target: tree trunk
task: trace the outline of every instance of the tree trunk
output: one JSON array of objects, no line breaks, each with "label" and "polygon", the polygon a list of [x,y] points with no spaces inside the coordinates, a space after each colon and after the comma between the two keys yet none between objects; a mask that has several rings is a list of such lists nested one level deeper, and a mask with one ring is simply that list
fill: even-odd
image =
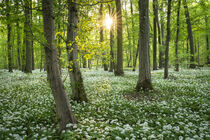
[{"label": "tree trunk", "polygon": [[122,76],[124,74],[123,69],[123,45],[122,30],[122,17],[121,4],[121,0],[116,0],[116,7],[117,11],[116,9],[117,17],[117,63],[115,72],[115,76]]},{"label": "tree trunk", "polygon": [[69,123],[76,123],[77,121],[72,112],[64,87],[59,71],[59,68],[57,60],[57,54],[55,40],[55,29],[53,11],[53,0],[42,0],[43,17],[44,25],[44,29],[46,41],[47,41],[45,47],[45,55],[47,63],[47,75],[50,85],[55,101],[57,114],[60,121],[60,130],[66,129],[66,125]]},{"label": "tree trunk", "polygon": [[154,14],[153,23],[154,32],[153,43],[153,70],[157,70],[157,24],[156,24],[158,19],[157,18],[156,14],[157,10],[156,11],[157,7],[157,0],[153,0],[153,10]]},{"label": "tree trunk", "polygon": [[144,90],[150,90],[154,88],[152,88],[151,77],[150,65],[149,46],[149,0],[139,0],[140,14],[139,18],[140,18],[139,32],[140,34],[139,40],[140,44],[139,61],[139,75],[137,84],[136,89],[137,91]]},{"label": "tree trunk", "polygon": [[138,42],[136,54],[134,60],[133,72],[134,70],[135,72],[136,68],[137,60],[140,48],[140,45],[138,40]]},{"label": "tree trunk", "polygon": [[7,11],[6,15],[7,19],[7,43],[8,49],[7,47],[8,57],[8,68],[9,72],[13,72],[12,65],[12,51],[11,36],[11,25],[10,21],[11,23],[10,18],[10,10],[9,1],[7,0],[6,3],[6,7]]},{"label": "tree trunk", "polygon": [[162,40],[161,45],[159,48],[159,67],[160,69],[163,68],[163,65],[164,51],[163,52],[165,44],[164,39],[164,23],[163,8],[163,0],[162,0],[161,7],[161,11],[160,9],[161,13],[161,18],[160,16],[161,20],[160,18],[161,22],[161,36]]},{"label": "tree trunk", "polygon": [[133,47],[133,71],[135,71],[136,67],[136,63],[137,57],[135,57],[135,53],[137,53],[137,56],[138,54],[138,46],[140,45],[137,45],[137,52],[136,52],[135,45],[136,47],[135,40],[135,35],[134,22],[133,9],[133,5],[132,0],[130,0],[130,5],[131,13],[132,27],[132,32],[133,44],[132,49]]},{"label": "tree trunk", "polygon": [[[67,49],[68,55],[69,69],[69,73],[71,81],[72,93],[72,99],[78,102],[86,101],[88,100],[87,97],[84,86],[81,71],[80,73],[80,69],[78,61],[78,51],[77,42],[75,42],[75,39],[77,35],[78,13],[78,8],[76,3],[74,3],[70,0],[68,0],[68,20],[67,37]],[[72,41],[73,42],[71,46],[69,45]],[[73,1],[76,2],[76,1],[77,0]]]},{"label": "tree trunk", "polygon": [[207,31],[206,34],[206,43],[207,57],[207,63],[205,63],[210,65],[210,58],[209,49],[209,45],[208,32],[208,18],[209,17],[205,16],[206,30]]},{"label": "tree trunk", "polygon": [[[110,33],[110,61],[109,72],[113,72],[114,66],[114,55],[113,51],[114,43],[114,24],[111,24]],[[114,9],[113,7],[111,11],[111,5],[109,5],[109,15],[113,20],[114,18]]]},{"label": "tree trunk", "polygon": [[24,25],[25,27],[25,39],[26,55],[26,63],[25,70],[24,72],[28,73],[32,73],[32,43],[31,45],[32,37],[30,32],[31,20],[31,15],[30,11],[31,7],[31,2],[33,1],[29,0],[30,1],[26,0],[24,2],[25,9],[24,7],[25,21]]},{"label": "tree trunk", "polygon": [[198,46],[197,44],[198,50],[198,59],[197,57],[198,61],[198,65],[200,65],[200,53],[199,55],[200,51],[200,47],[199,38],[198,39]]},{"label": "tree trunk", "polygon": [[168,4],[167,19],[167,30],[166,43],[165,58],[165,64],[164,68],[165,66],[164,71],[164,79],[167,79],[168,77],[168,71],[169,59],[169,55],[168,57],[169,53],[169,49],[170,35],[170,23],[171,9],[171,0],[168,0]]},{"label": "tree trunk", "polygon": [[127,4],[125,1],[125,15],[126,23],[127,31],[127,35],[129,43],[129,52],[128,63],[128,67],[130,67],[130,64],[132,66],[131,62],[132,64],[132,52],[131,39],[130,34],[129,30],[130,32],[129,28],[128,19],[127,10],[126,6],[127,8]]},{"label": "tree trunk", "polygon": [[[103,25],[103,4],[101,4],[100,7],[99,11],[100,17],[100,42],[102,46],[104,41],[103,30],[104,32]],[[108,67],[106,63],[106,55],[104,51],[103,54],[102,59],[104,70],[104,71],[108,71]]]},{"label": "tree trunk", "polygon": [[19,24],[18,20],[16,25],[17,31],[17,53],[18,65],[18,69],[21,70],[21,66],[20,53],[21,40],[19,39],[21,38],[20,35],[20,30],[19,27],[20,29]]},{"label": "tree trunk", "polygon": [[177,15],[177,30],[176,34],[175,49],[175,58],[176,56],[175,65],[175,71],[179,71],[179,62],[178,53],[178,49],[179,35],[180,25],[179,20],[180,22],[179,14],[180,16],[180,10],[181,0],[178,0],[178,4]]},{"label": "tree trunk", "polygon": [[194,59],[194,48],[193,37],[191,25],[190,17],[187,4],[186,0],[183,0],[184,8],[185,10],[185,14],[187,26],[188,35],[190,42],[190,64],[189,68],[195,68]]}]

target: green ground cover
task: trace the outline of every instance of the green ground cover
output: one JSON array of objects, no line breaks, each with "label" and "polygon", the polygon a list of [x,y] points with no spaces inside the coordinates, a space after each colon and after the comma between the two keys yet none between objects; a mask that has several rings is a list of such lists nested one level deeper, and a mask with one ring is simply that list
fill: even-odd
[{"label": "green ground cover", "polygon": [[[123,139],[180,139],[210,139],[210,69],[202,68],[204,69],[193,70],[181,69],[178,73],[171,70],[168,81],[163,79],[163,70],[152,71],[152,81],[155,90],[144,93],[136,94],[134,91],[137,81],[138,72],[125,71],[125,77],[115,77],[113,73],[105,72],[102,70],[82,70],[84,80],[84,84],[89,98],[89,102],[78,104],[75,102],[71,101],[72,108],[75,115],[79,122],[77,125],[68,124],[68,128],[73,126],[73,130],[62,131],[61,135],[58,134],[58,128],[54,110],[55,104],[48,85],[46,81],[46,73],[38,70],[33,71],[33,74],[25,74],[19,71],[14,71],[13,73],[9,73],[4,70],[0,70],[0,139],[52,139],[114,139],[118,140]],[[70,99],[71,90],[68,77],[65,83],[65,87]],[[63,79],[65,79],[67,72],[63,70]]]}]

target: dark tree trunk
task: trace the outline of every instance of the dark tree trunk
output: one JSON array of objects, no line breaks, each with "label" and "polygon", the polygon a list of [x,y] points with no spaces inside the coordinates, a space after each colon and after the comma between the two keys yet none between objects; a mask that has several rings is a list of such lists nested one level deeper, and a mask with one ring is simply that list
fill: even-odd
[{"label": "dark tree trunk", "polygon": [[209,49],[209,45],[208,32],[208,18],[209,17],[205,16],[206,30],[207,31],[206,34],[206,43],[207,57],[207,64],[210,64],[210,58]]},{"label": "dark tree trunk", "polygon": [[188,35],[190,42],[190,64],[189,68],[195,68],[194,59],[194,48],[193,37],[191,25],[190,17],[187,4],[186,0],[183,0],[184,8],[185,10],[185,14],[187,26]]},{"label": "dark tree trunk", "polygon": [[140,45],[138,40],[138,42],[136,54],[134,60],[133,72],[134,70],[135,72],[136,68],[137,60],[140,48]]},{"label": "dark tree trunk", "polygon": [[176,56],[175,65],[175,71],[179,71],[179,64],[178,51],[178,47],[179,37],[179,33],[180,27],[179,29],[180,25],[180,21],[179,23],[180,19],[179,17],[180,13],[180,10],[181,0],[178,0],[178,4],[177,15],[177,30],[176,34],[175,49],[175,58]]},{"label": "dark tree trunk", "polygon": [[[87,101],[88,101],[84,86],[81,71],[80,73],[80,69],[78,61],[78,51],[77,42],[72,44],[73,45],[69,46],[70,42],[75,42],[75,39],[77,35],[78,13],[78,8],[76,3],[74,3],[70,0],[68,0],[68,20],[67,37],[67,49],[68,55],[69,69],[69,73],[71,81],[72,95],[72,99],[78,102]],[[77,0],[73,1],[76,2]],[[70,51],[71,50],[73,51]]]},{"label": "dark tree trunk", "polygon": [[139,41],[140,46],[139,59],[139,75],[137,84],[136,89],[137,91],[144,90],[150,90],[154,88],[152,88],[151,75],[150,67],[149,44],[149,0],[139,0],[140,14],[139,19],[140,17],[140,23],[139,28],[140,38],[139,36],[140,41]]},{"label": "dark tree trunk", "polygon": [[131,13],[132,27],[132,33],[133,47],[132,45],[133,51],[133,71],[135,71],[136,67],[136,63],[137,57],[135,57],[135,53],[139,54],[138,53],[138,48],[139,44],[137,47],[137,53],[135,47],[136,46],[135,39],[135,34],[134,23],[133,8],[133,4],[132,0],[130,0],[130,5]]},{"label": "dark tree trunk", "polygon": [[156,24],[158,19],[157,18],[156,14],[157,10],[157,0],[153,0],[153,10],[154,14],[153,23],[154,32],[153,41],[153,70],[157,70],[157,24]]},{"label": "dark tree trunk", "polygon": [[121,4],[121,0],[116,0],[116,5],[117,21],[117,61],[115,73],[115,76],[122,76],[124,74],[123,69],[123,45],[122,30],[122,17]]},{"label": "dark tree trunk", "polygon": [[[101,4],[100,7],[99,11],[100,17],[100,42],[102,46],[104,41],[103,30],[104,32],[103,25],[103,4]],[[104,69],[104,71],[108,71],[108,65],[106,63],[106,56],[105,52],[103,52],[103,56],[102,60]]]},{"label": "dark tree trunk", "polygon": [[[21,60],[20,55],[21,41],[20,28],[19,21],[16,22],[17,37],[17,55],[18,65],[18,69],[21,70]],[[16,11],[19,15],[19,4],[17,0],[15,3],[16,9]]]},{"label": "dark tree trunk", "polygon": [[85,56],[84,58],[84,54],[82,59],[83,63],[83,68],[87,68],[87,62]]},{"label": "dark tree trunk", "polygon": [[31,7],[31,2],[33,1],[29,0],[30,1],[26,0],[24,2],[25,9],[24,7],[25,21],[24,25],[25,27],[25,39],[26,55],[26,63],[25,70],[24,72],[28,73],[32,73],[32,43],[31,45],[32,38],[30,30],[31,22],[31,15],[30,11]]},{"label": "dark tree trunk", "polygon": [[127,10],[126,6],[127,8],[127,4],[125,1],[125,15],[126,23],[127,31],[127,35],[129,43],[129,54],[128,52],[129,56],[127,62],[128,60],[128,67],[130,67],[130,64],[132,66],[131,62],[132,64],[132,52],[131,39],[129,26],[128,19]]},{"label": "dark tree trunk", "polygon": [[157,5],[156,3],[155,14],[156,22],[158,29],[158,37],[159,51],[159,57],[160,60],[159,59],[159,67],[160,69],[160,61],[161,61],[162,61],[162,59],[161,57],[162,57],[161,54],[162,56],[162,52],[160,50],[162,46],[161,37],[161,30],[159,22],[159,18],[158,11],[159,7],[158,0],[156,0]]},{"label": "dark tree trunk", "polygon": [[69,123],[76,123],[77,121],[72,112],[70,108],[70,106],[64,87],[59,71],[59,68],[57,60],[57,54],[55,40],[55,29],[53,11],[53,0],[42,0],[43,17],[44,25],[44,29],[46,41],[47,41],[45,47],[45,54],[47,63],[47,75],[50,85],[55,101],[57,114],[60,121],[60,130],[66,129],[66,125]]},{"label": "dark tree trunk", "polygon": [[92,68],[91,65],[91,59],[88,59],[88,68],[91,69]]},{"label": "dark tree trunk", "polygon": [[169,55],[168,57],[169,53],[169,49],[170,35],[170,23],[171,9],[171,0],[168,0],[168,4],[167,19],[167,30],[166,43],[165,58],[165,64],[164,68],[165,66],[164,71],[164,79],[167,79],[168,77],[168,71],[169,59]]},{"label": "dark tree trunk", "polygon": [[[110,57],[111,55],[110,60],[109,72],[113,72],[114,66],[114,55],[113,51],[114,43],[114,26],[112,23],[110,30]],[[114,14],[114,9],[113,7],[111,11],[111,5],[109,5],[109,15],[113,20]]]},{"label": "dark tree trunk", "polygon": [[163,61],[164,55],[164,51],[163,50],[165,49],[163,49],[165,45],[164,38],[165,38],[164,33],[164,23],[163,8],[163,0],[162,0],[161,7],[160,12],[161,10],[161,18],[160,16],[161,20],[161,36],[162,40],[161,45],[159,48],[159,67],[160,69],[163,68],[163,63],[164,59]]},{"label": "dark tree trunk", "polygon": [[198,46],[197,44],[198,50],[198,59],[197,57],[198,61],[198,65],[200,65],[200,53],[199,55],[200,51],[200,47],[199,38],[198,39]]},{"label": "dark tree trunk", "polygon": [[17,31],[17,53],[18,65],[18,69],[21,70],[21,66],[20,53],[21,44],[20,35],[20,30],[19,27],[20,29],[19,24],[18,20],[16,25]]},{"label": "dark tree trunk", "polygon": [[8,57],[8,68],[9,72],[13,72],[12,59],[12,51],[11,36],[11,25],[10,21],[11,23],[10,18],[10,9],[9,0],[6,1],[6,5],[7,13],[6,12],[7,20],[7,45],[8,49],[7,47]]}]

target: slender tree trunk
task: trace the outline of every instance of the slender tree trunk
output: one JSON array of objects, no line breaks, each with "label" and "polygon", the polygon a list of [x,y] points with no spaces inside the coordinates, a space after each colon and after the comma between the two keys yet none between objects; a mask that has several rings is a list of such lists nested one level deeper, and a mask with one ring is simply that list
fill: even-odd
[{"label": "slender tree trunk", "polygon": [[[32,71],[33,70],[35,69],[35,65],[34,52],[34,42],[32,34],[31,35],[31,55],[32,59],[31,57],[32,61],[32,65],[31,63],[32,67]],[[31,0],[30,6],[31,10],[30,8],[30,16],[31,20],[30,18],[31,22],[30,26],[34,25],[33,24],[33,19],[32,18],[33,14],[32,9],[33,5],[32,7],[32,2]]]},{"label": "slender tree trunk", "polygon": [[153,23],[154,32],[153,41],[153,70],[157,70],[157,24],[156,24],[158,19],[157,18],[156,14],[157,10],[156,11],[157,7],[157,0],[153,0],[153,10],[154,14]]},{"label": "slender tree trunk", "polygon": [[[105,45],[103,44],[104,40],[103,31],[104,31],[103,26],[103,4],[101,4],[100,7],[99,11],[100,17],[100,41],[101,45]],[[105,54],[106,56],[105,52],[103,52],[103,57],[102,59],[104,70],[105,71],[109,70],[108,69],[108,67],[106,63],[106,58]]]},{"label": "slender tree trunk", "polygon": [[24,2],[25,10],[24,8],[25,20],[25,24],[24,22],[25,30],[25,39],[26,55],[26,63],[25,70],[24,72],[28,73],[32,73],[32,43],[31,45],[32,37],[30,32],[31,20],[31,15],[30,11],[31,7],[31,2],[33,1],[29,0],[25,0]]},{"label": "slender tree trunk", "polygon": [[[21,41],[21,37],[20,30],[19,21],[16,22],[17,37],[17,55],[18,65],[18,69],[21,70],[21,61],[20,58],[21,60],[20,55]],[[16,9],[16,11],[19,15],[19,5],[17,0],[15,3]]]},{"label": "slender tree trunk", "polygon": [[122,76],[124,74],[123,69],[123,45],[122,30],[122,17],[121,4],[121,0],[116,0],[116,7],[117,11],[116,9],[117,17],[117,63],[115,72],[115,76]]},{"label": "slender tree trunk", "polygon": [[209,17],[205,16],[206,30],[207,31],[206,34],[206,43],[207,57],[207,63],[205,64],[210,64],[210,58],[209,49],[209,45],[208,32],[208,18]]},{"label": "slender tree trunk", "polygon": [[[68,0],[68,20],[67,37],[67,49],[68,55],[69,69],[69,73],[71,81],[72,93],[72,99],[78,102],[86,101],[88,100],[87,97],[84,86],[81,71],[80,73],[80,69],[78,61],[78,51],[77,42],[74,41],[77,35],[78,13],[78,9],[77,4],[72,2],[71,0]],[[70,46],[70,42],[75,42]],[[76,0],[74,0],[74,2],[78,1]],[[73,51],[70,51],[71,50]]]},{"label": "slender tree trunk", "polygon": [[159,67],[160,69],[163,68],[163,61],[164,55],[164,51],[163,50],[165,49],[163,49],[165,45],[164,38],[165,38],[164,33],[164,23],[163,8],[163,0],[162,0],[161,7],[160,12],[161,10],[161,18],[160,16],[161,20],[161,36],[162,40],[161,45],[159,48]]},{"label": "slender tree trunk", "polygon": [[88,59],[88,68],[91,69],[92,68],[91,65],[91,59]]},{"label": "slender tree trunk", "polygon": [[132,45],[133,51],[133,71],[135,71],[136,67],[136,63],[137,57],[135,57],[135,53],[139,54],[138,53],[138,46],[140,45],[137,45],[137,53],[135,47],[136,46],[135,39],[135,34],[134,23],[133,8],[133,4],[132,0],[130,0],[130,4],[131,14],[132,28],[132,33],[133,47]]},{"label": "slender tree trunk", "polygon": [[59,68],[57,60],[57,54],[55,40],[55,29],[53,11],[53,0],[42,0],[43,17],[45,37],[47,42],[45,46],[45,55],[47,63],[47,75],[50,85],[55,101],[57,114],[60,122],[60,130],[66,129],[66,125],[69,123],[76,123],[77,121],[73,114],[71,108],[70,110],[70,105],[65,91],[63,83],[61,79],[61,76],[59,72]]},{"label": "slender tree trunk", "polygon": [[171,9],[171,0],[168,0],[168,4],[167,19],[167,30],[166,43],[165,58],[165,62],[164,75],[164,79],[167,79],[168,77],[168,72],[169,58],[169,49],[170,35],[170,23]]},{"label": "slender tree trunk", "polygon": [[149,44],[149,0],[139,0],[140,14],[139,19],[140,17],[140,23],[139,27],[140,37],[139,36],[140,42],[139,40],[140,44],[139,61],[140,66],[139,67],[139,75],[137,84],[136,89],[137,91],[144,90],[150,90],[154,88],[152,88],[151,75],[150,67]]},{"label": "slender tree trunk", "polygon": [[177,15],[177,30],[176,34],[175,49],[175,58],[176,56],[175,65],[175,71],[179,71],[179,64],[178,51],[178,47],[179,37],[179,33],[180,27],[179,29],[180,25],[180,21],[179,23],[180,19],[179,17],[180,13],[181,0],[178,0],[178,4]]},{"label": "slender tree trunk", "polygon": [[137,49],[134,61],[133,71],[137,70],[136,69],[137,60],[140,49],[140,45],[138,40],[138,42]]},{"label": "slender tree trunk", "polygon": [[17,53],[18,65],[18,69],[21,70],[21,66],[20,53],[21,44],[20,35],[20,30],[19,27],[20,29],[19,24],[18,20],[16,25],[17,31]]},{"label": "slender tree trunk", "polygon": [[194,59],[194,48],[193,37],[191,25],[190,17],[187,4],[186,0],[183,0],[183,1],[185,12],[186,21],[187,25],[187,29],[190,42],[190,64],[189,68],[195,68]]},{"label": "slender tree trunk", "polygon": [[8,66],[9,72],[13,72],[12,67],[12,51],[11,36],[11,25],[10,21],[11,23],[10,18],[10,10],[9,1],[7,0],[6,3],[7,14],[6,12],[7,20],[7,43],[8,49],[7,47],[8,57]]},{"label": "slender tree trunk", "polygon": [[[110,61],[109,72],[113,72],[114,66],[114,55],[113,51],[114,43],[114,24],[111,24],[110,33]],[[113,6],[109,5],[109,15],[114,21],[114,9],[113,7],[111,11],[111,7]]]},{"label": "slender tree trunk", "polygon": [[[161,30],[159,22],[159,18],[158,11],[159,7],[158,0],[156,0],[157,5],[156,3],[155,13],[156,23],[156,24],[158,28],[158,38],[159,50],[159,59],[161,59],[163,58],[160,58],[161,54],[162,55],[160,51],[161,47],[162,47],[161,36]],[[159,64],[160,64],[160,60],[159,60]],[[160,69],[160,66],[159,67]]]},{"label": "slender tree trunk", "polygon": [[83,68],[87,68],[87,62],[85,56],[84,58],[84,54],[82,59],[83,63]]}]

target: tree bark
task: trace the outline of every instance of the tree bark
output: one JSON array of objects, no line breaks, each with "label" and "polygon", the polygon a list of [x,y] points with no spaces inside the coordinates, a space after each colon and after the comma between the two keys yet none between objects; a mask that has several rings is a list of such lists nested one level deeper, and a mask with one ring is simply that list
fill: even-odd
[{"label": "tree bark", "polygon": [[144,90],[150,90],[154,88],[152,88],[151,75],[150,67],[149,44],[149,0],[139,0],[140,14],[139,18],[140,18],[139,32],[140,34],[139,41],[140,43],[139,62],[140,63],[139,70],[138,82],[137,83],[136,90],[139,91],[143,89]]},{"label": "tree bark", "polygon": [[7,11],[6,15],[7,19],[7,43],[8,49],[7,47],[8,59],[8,68],[9,72],[13,72],[12,61],[12,51],[11,36],[11,27],[12,29],[11,25],[10,21],[11,23],[10,18],[10,9],[9,0],[7,0],[6,3],[6,7]]},{"label": "tree bark", "polygon": [[25,21],[24,25],[25,27],[25,39],[26,55],[26,63],[25,70],[24,72],[28,73],[32,73],[32,43],[31,45],[32,37],[30,31],[31,19],[31,15],[30,11],[31,7],[31,2],[33,1],[29,0],[25,0],[24,3],[25,9],[24,7]]},{"label": "tree bark", "polygon": [[128,67],[130,67],[130,64],[132,66],[131,62],[132,64],[132,52],[131,39],[130,34],[129,30],[130,32],[128,22],[127,7],[126,9],[127,5],[127,4],[125,1],[125,15],[126,23],[127,31],[127,35],[129,43],[129,52],[128,63]]},{"label": "tree bark", "polygon": [[156,14],[157,10],[156,11],[157,7],[157,0],[153,0],[153,10],[154,14],[153,23],[154,32],[153,41],[153,70],[157,70],[157,24],[156,24],[158,19],[157,18]]},{"label": "tree bark", "polygon": [[209,64],[210,66],[210,60],[209,49],[209,45],[208,32],[208,18],[209,17],[205,16],[206,30],[207,31],[206,34],[206,44],[207,56],[207,60],[206,64]]},{"label": "tree bark", "polygon": [[[78,8],[76,3],[73,3],[77,1],[78,0],[76,0],[73,2],[70,0],[68,0],[68,19],[67,38],[67,44],[68,60],[69,64],[68,69],[69,67],[69,73],[71,81],[72,95],[72,99],[78,102],[87,101],[88,101],[84,86],[81,71],[80,73],[80,69],[78,61],[78,50],[77,43],[75,40],[75,39],[77,35],[77,31],[78,25],[77,27],[78,21]],[[71,44],[73,45],[68,45]]]},{"label": "tree bark", "polygon": [[171,0],[168,0],[168,4],[167,19],[167,30],[166,43],[165,58],[165,64],[164,68],[165,66],[164,71],[164,79],[167,79],[168,77],[168,71],[169,59],[169,55],[168,57],[169,53],[169,49],[170,35],[170,23],[171,9]]},{"label": "tree bark", "polygon": [[160,10],[161,12],[161,18],[160,16],[161,20],[160,18],[161,22],[160,20],[161,24],[161,36],[162,40],[161,45],[159,48],[159,67],[160,69],[163,68],[163,61],[164,55],[164,51],[163,50],[165,49],[163,49],[165,45],[164,36],[165,38],[164,33],[164,23],[163,8],[163,0],[162,1]]},{"label": "tree bark", "polygon": [[[114,24],[112,24],[110,30],[110,59],[109,72],[113,72],[114,68],[114,55],[113,51],[114,43]],[[114,21],[114,9],[113,7],[111,11],[111,7],[113,6],[109,5],[109,15]]]},{"label": "tree bark", "polygon": [[121,4],[121,0],[116,0],[116,5],[117,21],[117,63],[115,72],[115,76],[122,76],[124,74],[123,69],[123,45],[122,30],[122,17]]},{"label": "tree bark", "polygon": [[175,71],[179,71],[179,64],[178,51],[178,47],[179,37],[180,23],[180,16],[179,18],[180,12],[181,0],[178,0],[178,4],[177,15],[177,30],[176,34],[175,49],[175,58],[176,56],[175,65]]},{"label": "tree bark", "polygon": [[[103,4],[101,4],[100,7],[99,11],[100,17],[100,42],[102,46],[104,41],[103,30],[104,32],[103,25]],[[108,71],[108,65],[106,63],[106,55],[104,51],[103,54],[102,59],[104,70],[104,71]]]},{"label": "tree bark", "polygon": [[61,79],[61,76],[59,72],[59,68],[57,58],[57,54],[55,40],[55,28],[53,10],[53,0],[42,0],[43,17],[44,27],[45,36],[47,43],[46,41],[45,50],[45,55],[47,63],[47,75],[50,85],[55,101],[56,105],[56,109],[57,115],[60,121],[60,130],[62,130],[66,129],[66,125],[69,123],[76,123],[77,121],[73,114],[71,108],[70,110],[70,105],[67,97],[66,94],[63,83]]},{"label": "tree bark", "polygon": [[135,72],[136,68],[137,60],[140,48],[140,46],[139,41],[138,41],[136,54],[134,60],[133,72],[134,70]]},{"label": "tree bark", "polygon": [[188,35],[190,42],[190,64],[189,68],[195,68],[194,59],[194,48],[193,37],[191,25],[190,17],[187,4],[186,0],[183,0],[184,7],[185,11],[185,15],[187,26]]},{"label": "tree bark", "polygon": [[[133,71],[135,71],[136,67],[136,63],[135,65],[137,58],[135,56],[136,51],[135,46],[136,46],[135,41],[135,33],[134,24],[133,9],[133,4],[132,0],[130,0],[130,4],[131,14],[132,30],[132,34],[133,46],[132,45],[133,51]],[[138,47],[140,45],[137,45],[137,49]],[[138,52],[137,53],[138,55]]]}]

